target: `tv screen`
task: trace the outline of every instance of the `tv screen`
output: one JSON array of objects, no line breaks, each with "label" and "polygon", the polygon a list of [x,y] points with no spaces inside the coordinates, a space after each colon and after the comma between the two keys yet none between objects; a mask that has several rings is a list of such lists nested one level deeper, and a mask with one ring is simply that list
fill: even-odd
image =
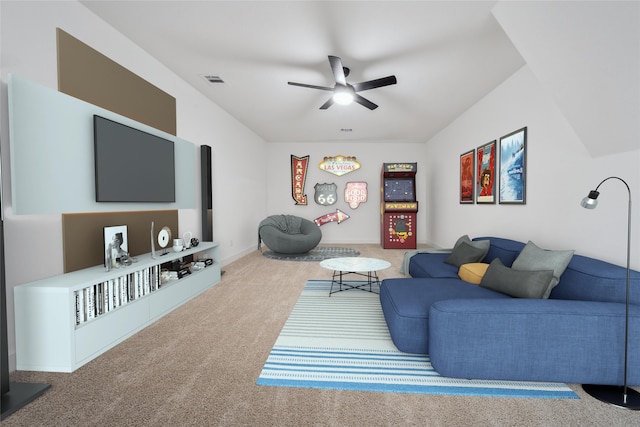
[{"label": "tv screen", "polygon": [[414,188],[414,179],[386,179],[384,182],[384,200],[389,202],[408,201],[415,201]]},{"label": "tv screen", "polygon": [[175,177],[174,142],[99,116],[94,114],[94,149],[96,202],[175,202]]}]

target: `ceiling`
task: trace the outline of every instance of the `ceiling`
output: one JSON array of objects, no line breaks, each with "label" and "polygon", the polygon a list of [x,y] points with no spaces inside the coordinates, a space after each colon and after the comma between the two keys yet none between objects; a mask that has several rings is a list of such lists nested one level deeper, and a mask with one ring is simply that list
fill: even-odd
[{"label": "ceiling", "polygon": [[[135,1],[81,1],[84,5],[207,97],[268,142],[391,141],[427,141],[524,65],[524,61],[491,13],[495,1],[347,1]],[[380,107],[371,111],[356,103],[347,106],[335,105],[325,111],[318,108],[329,98],[330,92],[287,85],[289,81],[332,87],[334,82],[327,55],[337,55],[351,71],[347,80],[353,83],[394,75],[399,83],[359,93]],[[218,75],[225,83],[208,83],[202,75]]]}]

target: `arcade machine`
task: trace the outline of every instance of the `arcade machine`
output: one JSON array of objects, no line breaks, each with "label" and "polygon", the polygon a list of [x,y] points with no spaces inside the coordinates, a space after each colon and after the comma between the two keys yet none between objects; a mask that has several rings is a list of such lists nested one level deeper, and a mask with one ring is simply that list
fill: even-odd
[{"label": "arcade machine", "polygon": [[417,168],[417,163],[383,163],[381,175],[381,244],[384,249],[416,249],[416,216],[418,209],[418,204],[416,200],[415,179]]}]

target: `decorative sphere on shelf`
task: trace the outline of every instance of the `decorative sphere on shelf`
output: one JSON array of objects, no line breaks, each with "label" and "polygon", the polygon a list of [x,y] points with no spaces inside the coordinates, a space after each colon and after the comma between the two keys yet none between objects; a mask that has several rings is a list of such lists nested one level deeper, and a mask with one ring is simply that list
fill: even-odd
[{"label": "decorative sphere on shelf", "polygon": [[199,242],[199,239],[194,237],[195,238],[192,238],[190,242],[192,247],[194,247],[198,246]]}]

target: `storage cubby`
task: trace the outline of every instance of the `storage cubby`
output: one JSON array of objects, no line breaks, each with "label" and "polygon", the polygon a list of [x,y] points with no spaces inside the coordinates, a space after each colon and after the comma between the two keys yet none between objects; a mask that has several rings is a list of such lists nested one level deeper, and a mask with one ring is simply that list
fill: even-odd
[{"label": "storage cubby", "polygon": [[[157,252],[154,260],[150,254],[136,256],[138,261],[127,267],[114,268],[107,272],[101,265],[24,284],[14,288],[16,328],[16,361],[18,370],[62,372],[72,372],[220,281],[219,243],[202,242],[196,247],[177,253],[170,250],[165,254]],[[172,279],[161,284],[158,276],[162,265],[189,258],[196,260],[208,259],[213,261],[210,265],[178,279]],[[102,310],[89,308],[87,297],[97,305],[96,294],[101,296]],[[104,288],[113,297],[110,301],[104,299]]]}]

